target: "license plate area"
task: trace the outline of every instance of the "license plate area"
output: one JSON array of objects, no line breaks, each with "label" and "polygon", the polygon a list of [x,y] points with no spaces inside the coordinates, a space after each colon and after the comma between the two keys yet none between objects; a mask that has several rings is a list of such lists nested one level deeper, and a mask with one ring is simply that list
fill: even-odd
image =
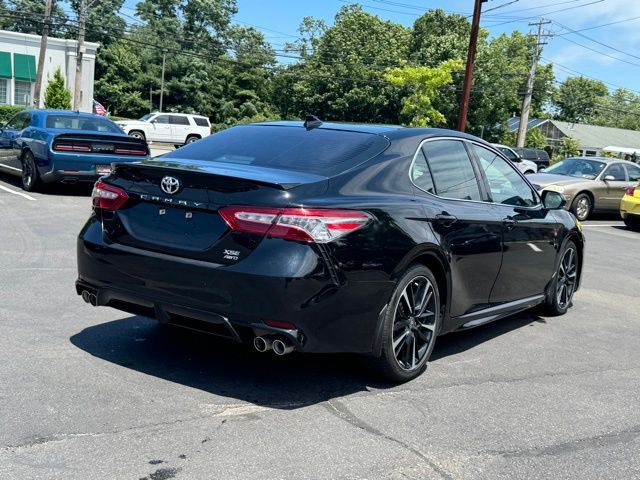
[{"label": "license plate area", "polygon": [[108,175],[111,173],[111,165],[96,165],[96,173],[101,176]]}]

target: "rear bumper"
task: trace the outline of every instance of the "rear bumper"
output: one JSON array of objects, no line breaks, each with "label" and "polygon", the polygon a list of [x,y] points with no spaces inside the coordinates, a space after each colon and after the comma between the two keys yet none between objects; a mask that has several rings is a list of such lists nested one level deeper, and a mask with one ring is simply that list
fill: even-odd
[{"label": "rear bumper", "polygon": [[83,182],[92,183],[105,174],[97,174],[97,166],[109,166],[113,163],[129,163],[149,158],[144,156],[132,157],[123,157],[114,155],[78,154],[64,154],[49,152],[50,160],[48,164],[39,164],[40,175],[42,180],[46,183],[60,182],[67,183],[72,183]]},{"label": "rear bumper", "polygon": [[[337,283],[323,266],[322,258],[291,256],[305,262],[299,265],[300,276],[273,276],[242,271],[241,263],[226,266],[195,261],[120,246],[103,241],[101,223],[92,217],[78,237],[78,278],[75,288],[80,295],[84,289],[96,295],[97,304],[226,337],[238,341],[249,341],[258,334],[277,333],[289,337],[298,350],[308,352],[349,352],[366,353],[372,351],[381,312],[391,295],[394,284],[390,281],[354,281],[345,276]],[[276,329],[265,324],[264,319],[295,323],[297,330]],[[259,246],[251,255],[254,259],[251,270],[264,272],[254,258],[262,258]],[[275,274],[278,267],[268,255],[264,260]],[[283,266],[284,271],[292,272],[289,264]]]},{"label": "rear bumper", "polygon": [[636,218],[640,217],[640,198],[633,197],[626,195],[621,199],[620,209],[620,213],[622,218],[632,217]]}]

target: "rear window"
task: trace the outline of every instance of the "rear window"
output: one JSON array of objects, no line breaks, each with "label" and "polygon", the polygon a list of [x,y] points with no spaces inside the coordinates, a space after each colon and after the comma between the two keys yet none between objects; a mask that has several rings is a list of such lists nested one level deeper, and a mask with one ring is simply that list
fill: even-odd
[{"label": "rear window", "polygon": [[193,117],[195,122],[197,126],[204,127],[209,127],[209,123],[207,119],[205,118],[197,117]]},{"label": "rear window", "polygon": [[319,128],[308,131],[304,128],[290,127],[249,125],[230,128],[167,154],[163,158],[182,158],[194,160],[250,165],[330,176],[339,174],[367,160],[383,151],[390,142],[382,136],[364,133],[323,129]]},{"label": "rear window", "polygon": [[122,131],[119,127],[109,120],[99,117],[87,117],[68,115],[48,115],[46,119],[46,128],[57,129],[64,129],[81,130],[102,132],[115,133],[122,133]]}]

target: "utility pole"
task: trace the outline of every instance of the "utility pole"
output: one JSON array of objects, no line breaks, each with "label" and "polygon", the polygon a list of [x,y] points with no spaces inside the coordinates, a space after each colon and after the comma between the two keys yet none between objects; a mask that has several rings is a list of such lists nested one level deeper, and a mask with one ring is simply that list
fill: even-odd
[{"label": "utility pole", "polygon": [[85,50],[84,43],[86,22],[87,10],[87,0],[80,0],[80,7],[78,17],[78,34],[76,58],[76,67],[74,85],[73,106],[75,110],[80,110],[82,78],[82,71],[83,55]]},{"label": "utility pole", "polygon": [[162,64],[161,85],[160,91],[159,108],[159,112],[162,112],[163,106],[164,83],[165,72],[166,50],[163,50]]},{"label": "utility pole", "polygon": [[461,103],[458,120],[458,130],[464,132],[466,128],[466,124],[473,74],[477,45],[477,40],[479,29],[482,4],[488,0],[475,0],[469,45],[467,59]]},{"label": "utility pole", "polygon": [[40,108],[40,102],[42,87],[42,81],[44,65],[46,53],[52,6],[52,0],[46,0],[45,7],[43,30],[41,38],[37,69],[36,70],[36,78],[34,90],[34,108]]},{"label": "utility pole", "polygon": [[537,66],[542,48],[542,46],[546,44],[546,42],[542,42],[542,38],[545,37],[552,36],[547,34],[543,36],[543,26],[552,22],[548,20],[546,21],[541,20],[538,22],[529,23],[530,26],[537,26],[538,28],[534,53],[531,68],[527,80],[525,93],[523,101],[517,137],[516,147],[524,147],[526,136],[530,110],[535,78]]}]

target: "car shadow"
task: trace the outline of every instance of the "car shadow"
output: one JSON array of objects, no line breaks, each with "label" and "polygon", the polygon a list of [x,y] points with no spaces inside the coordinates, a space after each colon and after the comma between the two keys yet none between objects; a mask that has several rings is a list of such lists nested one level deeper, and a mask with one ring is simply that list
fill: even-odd
[{"label": "car shadow", "polygon": [[[91,195],[93,183],[85,183],[69,184],[55,183],[53,184],[45,184],[38,192],[46,195],[63,196],[70,196],[87,197]],[[0,182],[4,183],[13,187],[17,190],[22,191],[22,183],[20,177],[1,172],[0,173]]]},{"label": "car shadow", "polygon": [[[178,328],[159,325],[156,321],[138,316],[131,316],[86,328],[69,339],[73,345],[100,359],[149,375],[218,395],[273,408],[294,409],[374,388],[379,389],[390,388],[394,386],[377,380],[368,365],[369,357],[344,354],[293,354],[281,357],[268,353],[259,354],[246,345],[240,345],[208,335]],[[545,321],[526,313],[469,331],[450,334],[439,338],[432,356],[432,361],[465,351],[508,332],[536,321]]]}]

